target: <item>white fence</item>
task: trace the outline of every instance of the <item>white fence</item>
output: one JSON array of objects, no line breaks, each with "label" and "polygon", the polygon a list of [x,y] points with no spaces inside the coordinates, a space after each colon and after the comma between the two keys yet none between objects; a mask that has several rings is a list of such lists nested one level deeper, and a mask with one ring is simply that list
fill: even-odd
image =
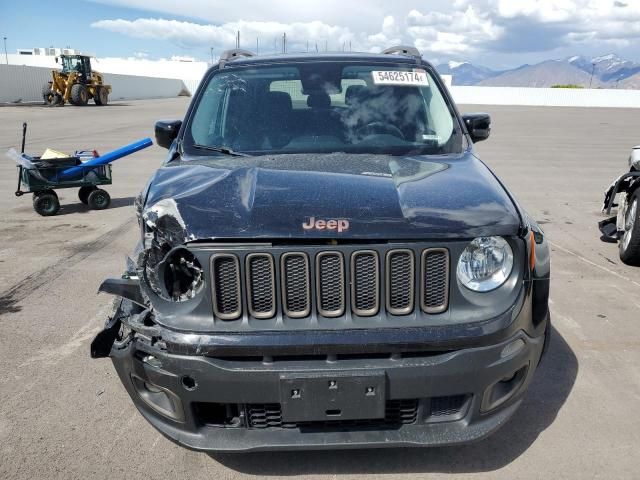
[{"label": "white fence", "polygon": [[[640,90],[604,89],[570,89],[458,86],[454,85],[449,88],[456,102],[460,104],[514,105],[537,106],[595,107],[640,108]],[[113,86],[111,100],[122,100],[175,97],[182,94],[194,94],[200,79],[189,79],[165,78],[105,73],[105,81]],[[51,73],[49,68],[19,65],[0,65],[0,103],[42,101],[42,86],[49,80]]]},{"label": "white fence", "polygon": [[[42,87],[51,77],[51,68],[17,65],[0,65],[0,103],[29,102],[35,102],[42,101]],[[104,73],[105,82],[113,86],[110,100],[125,100],[174,97],[189,93],[182,80],[161,78]]]},{"label": "white fence", "polygon": [[640,90],[602,89],[536,88],[499,87],[451,86],[450,91],[457,104],[511,105],[538,106],[587,107],[640,108]]}]

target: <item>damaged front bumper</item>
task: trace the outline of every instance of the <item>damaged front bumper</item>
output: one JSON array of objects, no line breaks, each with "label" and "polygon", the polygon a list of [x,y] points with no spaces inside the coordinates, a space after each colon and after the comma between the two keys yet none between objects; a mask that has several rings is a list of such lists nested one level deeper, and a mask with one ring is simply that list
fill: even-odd
[{"label": "damaged front bumper", "polygon": [[[406,328],[329,332],[257,332],[253,334],[197,334],[177,332],[153,323],[150,311],[123,299],[113,318],[92,343],[92,356],[110,356],[121,380],[139,411],[150,423],[171,440],[191,449],[225,451],[412,446],[432,446],[465,443],[483,438],[501,426],[516,410],[539,362],[545,342],[545,335],[533,336],[521,327],[529,321],[531,304],[526,301],[520,307],[486,323],[476,339],[455,340],[455,328],[444,335],[436,335],[427,328]],[[300,393],[323,382],[341,387],[363,381],[374,384],[380,410],[369,418],[349,418],[337,421],[318,418],[314,407],[305,407],[291,418],[290,396],[296,394],[291,382],[301,382]],[[364,405],[361,391],[352,389],[342,397],[327,397],[323,401],[336,402],[327,412],[345,411],[354,406]]]}]

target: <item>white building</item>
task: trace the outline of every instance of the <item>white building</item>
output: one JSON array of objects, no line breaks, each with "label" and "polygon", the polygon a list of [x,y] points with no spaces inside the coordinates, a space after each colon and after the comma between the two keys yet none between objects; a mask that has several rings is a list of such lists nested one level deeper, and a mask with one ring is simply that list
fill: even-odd
[{"label": "white building", "polygon": [[62,55],[75,55],[81,53],[75,49],[67,48],[58,48],[51,47],[47,48],[17,49],[17,55],[36,56],[45,56],[54,57]]}]

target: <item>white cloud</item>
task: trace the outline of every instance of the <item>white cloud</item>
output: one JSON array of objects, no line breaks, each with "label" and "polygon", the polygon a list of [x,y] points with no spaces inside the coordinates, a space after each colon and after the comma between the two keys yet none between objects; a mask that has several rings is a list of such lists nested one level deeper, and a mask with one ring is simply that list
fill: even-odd
[{"label": "white cloud", "polygon": [[354,36],[347,28],[328,25],[318,21],[303,23],[284,24],[277,22],[251,22],[241,21],[227,23],[219,26],[213,25],[204,25],[191,22],[152,18],[142,18],[131,21],[122,19],[110,20],[101,20],[93,23],[92,27],[103,29],[136,38],[168,40],[182,47],[211,46],[220,50],[235,46],[236,32],[241,32],[241,43],[254,45],[257,36],[273,50],[274,39],[279,39],[286,32],[290,50],[299,50],[306,47],[306,42],[318,42],[331,41],[333,48],[337,47],[354,40]]},{"label": "white cloud", "polygon": [[479,15],[472,5],[468,5],[464,11],[455,11],[450,14],[446,14],[439,12],[432,12],[425,14],[413,9],[407,16],[408,31],[418,48],[422,50],[437,53],[465,53],[480,50],[484,44],[498,39],[503,33],[503,29],[497,25],[485,14]]},{"label": "white cloud", "polygon": [[305,51],[308,42],[311,50],[315,49],[315,42],[322,51],[326,41],[330,50],[339,50],[350,44],[354,50],[375,51],[396,44],[415,44],[429,59],[435,56],[464,59],[486,52],[546,51],[561,48],[599,48],[603,45],[627,47],[640,41],[640,0],[453,0],[432,0],[428,6],[416,0],[395,0],[391,6],[388,1],[348,2],[341,0],[290,0],[218,2],[213,8],[208,0],[183,0],[179,2],[168,0],[96,0],[105,3],[203,19],[203,23],[161,18],[116,19],[96,21],[92,26],[136,38],[167,40],[181,47],[213,47],[218,51],[235,46],[236,31],[240,30],[242,46],[254,47],[256,37],[260,37],[261,51],[276,51],[274,40],[286,32],[290,51]]},{"label": "white cloud", "polygon": [[241,31],[241,43],[254,46],[257,36],[268,52],[275,50],[274,39],[279,39],[286,31],[289,51],[301,51],[307,49],[307,41],[313,50],[316,42],[322,50],[327,42],[330,50],[340,50],[351,45],[352,49],[374,52],[395,44],[409,44],[417,46],[425,54],[459,54],[476,50],[485,42],[497,38],[501,32],[501,28],[493,24],[490,19],[477,15],[473,7],[469,6],[466,10],[449,15],[438,12],[423,14],[416,10],[410,11],[400,24],[394,16],[388,15],[383,18],[378,31],[370,34],[364,31],[356,32],[344,26],[332,25],[320,21],[285,23],[277,22],[239,21],[215,25],[157,18],[141,18],[134,20],[115,19],[95,21],[91,26],[136,38],[168,40],[182,47],[212,46],[219,50],[234,47],[236,31]]}]

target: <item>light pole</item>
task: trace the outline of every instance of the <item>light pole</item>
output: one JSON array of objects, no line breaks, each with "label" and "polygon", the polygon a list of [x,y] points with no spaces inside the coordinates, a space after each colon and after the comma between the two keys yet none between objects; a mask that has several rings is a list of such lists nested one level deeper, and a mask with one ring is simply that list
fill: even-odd
[{"label": "light pole", "polygon": [[6,35],[5,37],[3,37],[4,45],[5,57],[6,63],[8,66],[8,60],[7,47],[6,43],[7,39]]},{"label": "light pole", "polygon": [[211,64],[212,66],[214,62],[213,50],[215,49],[212,47],[210,47]]},{"label": "light pole", "polygon": [[592,86],[592,82],[595,68],[596,64],[595,62],[593,63],[592,64],[592,70],[590,79],[589,88],[593,87]]}]

